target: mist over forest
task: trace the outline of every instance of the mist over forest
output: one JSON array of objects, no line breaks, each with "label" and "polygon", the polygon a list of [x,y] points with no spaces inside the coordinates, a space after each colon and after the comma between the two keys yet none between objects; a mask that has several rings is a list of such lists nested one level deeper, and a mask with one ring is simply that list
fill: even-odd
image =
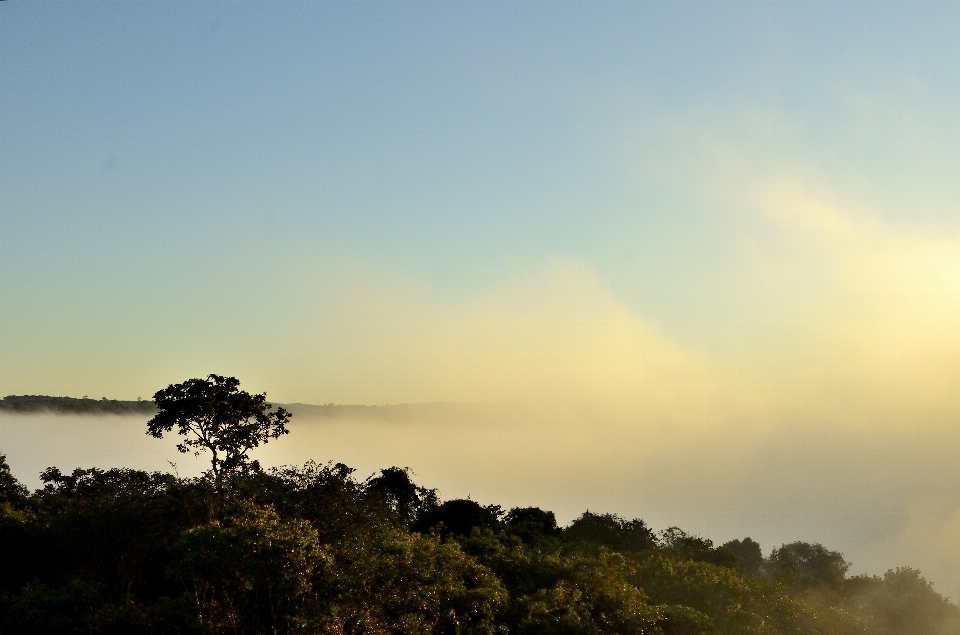
[{"label": "mist over forest", "polygon": [[[674,524],[658,528],[653,518],[686,515],[692,522],[706,498],[691,497],[688,488],[666,486],[674,472],[652,482],[642,468],[626,492],[613,473],[639,466],[609,466],[611,448],[595,447],[537,463],[535,472],[524,468],[530,434],[548,435],[549,429],[524,430],[516,407],[443,404],[384,406],[291,405],[301,424],[282,430],[291,413],[279,406],[276,435],[263,437],[262,451],[234,462],[212,455],[212,471],[190,461],[174,463],[169,439],[134,440],[171,411],[159,394],[151,421],[125,414],[118,402],[89,402],[53,398],[11,399],[19,411],[2,415],[4,449],[16,459],[0,456],[0,549],[7,566],[0,578],[0,621],[5,633],[375,633],[668,634],[748,633],[946,635],[960,632],[960,609],[937,591],[919,568],[901,565],[871,575],[854,570],[847,554],[813,540],[796,539],[763,546],[751,537],[769,533],[762,514],[778,515],[779,532],[810,529],[769,498],[738,500],[734,481],[714,483],[707,494],[740,514],[726,517],[727,530],[751,534],[722,541]],[[361,457],[368,464],[391,459],[421,461],[423,474],[395,466],[373,470],[367,477],[341,461],[318,463],[302,455]],[[126,459],[126,467],[44,468],[32,493],[16,477],[37,461],[65,459],[107,464]],[[421,484],[431,472],[447,483],[446,493]],[[181,428],[182,439],[206,448],[207,438]],[[665,499],[686,497],[687,506],[664,507]],[[457,496],[456,490],[472,483],[485,489]],[[635,515],[625,498],[652,514]],[[691,475],[703,482],[718,475],[706,471]],[[570,512],[584,499],[593,503],[586,511]],[[562,503],[557,511],[529,500]],[[596,506],[621,501],[616,513]],[[717,509],[706,509],[716,528]],[[70,406],[84,415],[64,416]],[[283,445],[285,432],[298,443]],[[171,470],[155,468],[164,459]]]},{"label": "mist over forest", "polygon": [[[265,466],[300,465],[309,460],[344,462],[366,477],[389,465],[405,466],[445,497],[463,497],[504,506],[539,506],[554,512],[560,524],[573,520],[586,509],[643,518],[653,527],[679,526],[721,542],[750,535],[767,553],[776,546],[798,540],[816,541],[844,553],[854,574],[876,574],[898,566],[915,566],[946,596],[956,598],[960,589],[960,556],[954,536],[960,521],[951,485],[960,475],[952,448],[960,447],[960,433],[946,426],[935,435],[899,431],[865,437],[853,431],[803,425],[758,432],[690,431],[664,425],[637,427],[634,419],[603,411],[552,410],[544,404],[437,404],[364,406],[290,404],[292,433],[253,452]],[[171,461],[181,477],[200,477],[205,464],[143,434],[146,415],[57,415],[49,411],[26,415],[0,410],[2,448],[16,476],[32,489],[42,486],[38,475],[46,468],[126,467],[171,472]]]}]

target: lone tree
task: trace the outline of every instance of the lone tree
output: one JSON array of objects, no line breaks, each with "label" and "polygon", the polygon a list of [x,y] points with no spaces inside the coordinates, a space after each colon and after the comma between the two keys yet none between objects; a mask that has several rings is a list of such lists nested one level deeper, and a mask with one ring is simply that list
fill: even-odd
[{"label": "lone tree", "polygon": [[203,449],[211,452],[211,470],[215,480],[219,485],[224,473],[241,469],[259,469],[259,462],[248,460],[248,451],[290,432],[286,427],[292,414],[282,408],[269,412],[272,405],[266,402],[264,393],[253,395],[239,389],[239,379],[211,374],[205,379],[190,379],[180,384],[174,384],[154,394],[154,399],[158,412],[147,424],[147,434],[159,439],[176,426],[177,432],[185,438],[176,447],[182,453],[192,452],[198,456]]}]

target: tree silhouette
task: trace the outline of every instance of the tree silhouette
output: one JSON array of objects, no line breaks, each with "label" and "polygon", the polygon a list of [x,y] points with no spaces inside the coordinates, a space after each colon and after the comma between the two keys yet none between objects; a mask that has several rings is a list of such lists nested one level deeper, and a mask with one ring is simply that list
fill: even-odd
[{"label": "tree silhouette", "polygon": [[398,516],[403,523],[410,524],[422,513],[433,510],[439,505],[437,498],[436,490],[431,490],[418,486],[411,480],[409,468],[400,468],[395,466],[381,470],[379,476],[369,478],[366,482],[367,491],[382,497],[388,508]]},{"label": "tree silhouette", "polygon": [[605,546],[614,550],[627,551],[642,551],[655,546],[655,539],[653,531],[647,527],[644,521],[640,519],[626,520],[615,514],[595,514],[588,510],[575,520],[565,529],[564,533],[568,539]]},{"label": "tree silhouette", "polygon": [[742,540],[733,540],[723,544],[723,546],[738,557],[739,561],[737,566],[745,573],[752,576],[758,576],[763,572],[764,561],[760,545],[749,537],[747,537]]},{"label": "tree silhouette", "polygon": [[211,471],[218,486],[225,472],[243,469],[259,469],[259,464],[247,456],[248,451],[290,432],[285,428],[292,415],[282,407],[270,413],[271,404],[266,403],[265,394],[252,395],[239,389],[239,379],[211,374],[205,379],[190,379],[180,384],[174,384],[154,394],[154,401],[159,412],[147,424],[147,434],[160,439],[175,427],[184,440],[176,446],[181,453],[193,452],[195,456],[205,449],[211,453]]},{"label": "tree silhouette", "polygon": [[797,588],[806,588],[817,585],[840,587],[851,564],[846,561],[842,553],[830,550],[817,543],[809,543],[797,541],[773,550],[768,560],[768,566],[773,574],[782,581]]},{"label": "tree silhouette", "polygon": [[0,454],[0,504],[18,502],[26,498],[28,492],[26,488],[20,484],[12,473],[7,463],[5,454]]}]

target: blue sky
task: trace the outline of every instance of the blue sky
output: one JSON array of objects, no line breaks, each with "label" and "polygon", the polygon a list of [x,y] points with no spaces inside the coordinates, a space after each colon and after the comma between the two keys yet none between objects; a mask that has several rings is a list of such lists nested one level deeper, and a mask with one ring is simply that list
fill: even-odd
[{"label": "blue sky", "polygon": [[[344,282],[361,277],[380,290],[403,285],[438,305],[454,305],[562,264],[587,271],[612,299],[677,342],[720,356],[796,341],[788,322],[808,307],[821,306],[832,319],[850,317],[817,296],[837,275],[801,231],[743,212],[754,194],[785,174],[836,200],[891,231],[956,232],[958,59],[954,38],[960,10],[951,3],[674,2],[664,3],[224,3],[7,3],[0,22],[3,173],[0,177],[0,351],[0,385],[8,392],[146,394],[162,376],[218,366],[245,372],[268,350],[282,367],[284,351],[323,348],[316,334],[335,317]],[[306,401],[386,399],[384,390],[329,391],[300,387],[283,396]],[[779,263],[758,266],[747,243]],[[145,357],[155,360],[158,374],[135,372]],[[337,372],[335,355],[324,368]]]}]

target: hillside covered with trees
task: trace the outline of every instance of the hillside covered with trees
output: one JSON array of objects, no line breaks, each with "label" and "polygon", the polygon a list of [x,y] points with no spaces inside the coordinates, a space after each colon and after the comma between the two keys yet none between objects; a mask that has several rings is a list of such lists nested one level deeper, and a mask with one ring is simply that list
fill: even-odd
[{"label": "hillside covered with trees", "polygon": [[878,576],[851,576],[843,555],[815,543],[782,544],[766,557],[750,537],[721,545],[674,527],[655,532],[644,521],[588,511],[561,529],[550,511],[534,508],[505,509],[464,499],[441,500],[435,490],[414,483],[408,469],[392,467],[362,481],[345,464],[315,464],[266,470],[246,458],[246,451],[284,433],[290,414],[238,389],[236,379],[213,376],[169,387],[155,396],[158,414],[148,423],[148,433],[160,437],[177,429],[183,451],[211,451],[211,471],[196,480],[128,469],[45,470],[42,489],[28,493],[0,459],[0,631],[5,634],[247,633],[612,635],[763,634],[883,635],[960,634],[960,609],[936,593],[917,570],[902,567]]}]

